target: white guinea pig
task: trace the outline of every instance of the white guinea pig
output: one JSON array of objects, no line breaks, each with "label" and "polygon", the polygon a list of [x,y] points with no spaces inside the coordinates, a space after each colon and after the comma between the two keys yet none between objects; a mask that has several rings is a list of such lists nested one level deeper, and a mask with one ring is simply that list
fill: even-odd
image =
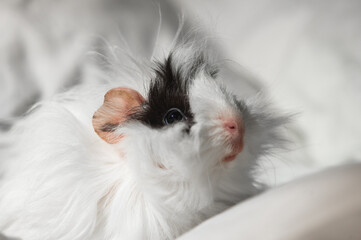
[{"label": "white guinea pig", "polygon": [[94,86],[80,86],[57,96],[51,101],[40,103],[22,120],[18,122],[2,141],[0,149],[0,232],[26,240],[64,240],[173,239],[206,219],[260,191],[261,187],[252,176],[252,171],[257,165],[257,160],[282,144],[279,129],[287,119],[272,112],[258,95],[248,100],[235,95],[221,85],[222,81],[217,74],[220,67],[213,62],[206,49],[194,42],[188,42],[175,47],[163,61],[133,64],[134,68],[124,70],[115,81]]}]

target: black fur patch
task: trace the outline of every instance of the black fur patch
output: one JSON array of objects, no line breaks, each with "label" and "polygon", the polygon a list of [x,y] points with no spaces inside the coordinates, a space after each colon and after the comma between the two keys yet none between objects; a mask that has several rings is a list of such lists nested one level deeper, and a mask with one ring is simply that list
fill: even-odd
[{"label": "black fur patch", "polygon": [[158,63],[157,69],[155,69],[156,77],[152,80],[147,98],[147,99],[139,109],[130,117],[154,128],[160,128],[167,126],[164,122],[164,117],[168,110],[172,108],[177,108],[181,110],[185,116],[189,127],[193,124],[193,115],[191,111],[188,94],[188,88],[191,78],[183,79],[179,69],[174,69],[172,62],[172,55],[171,53],[164,63]]}]

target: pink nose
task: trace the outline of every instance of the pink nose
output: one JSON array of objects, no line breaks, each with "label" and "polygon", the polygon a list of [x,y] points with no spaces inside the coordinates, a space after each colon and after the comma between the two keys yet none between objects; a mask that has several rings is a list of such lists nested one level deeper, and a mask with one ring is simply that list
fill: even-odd
[{"label": "pink nose", "polygon": [[236,121],[232,119],[228,119],[223,121],[223,126],[225,130],[229,132],[229,133],[233,135],[237,135],[239,132],[238,125]]},{"label": "pink nose", "polygon": [[243,148],[243,144],[244,130],[243,122],[241,117],[232,116],[232,117],[225,118],[221,118],[223,129],[228,133],[230,138],[228,139],[230,144],[231,144],[232,150],[230,154],[223,159],[224,162],[228,162],[234,160],[239,153],[242,152]]}]

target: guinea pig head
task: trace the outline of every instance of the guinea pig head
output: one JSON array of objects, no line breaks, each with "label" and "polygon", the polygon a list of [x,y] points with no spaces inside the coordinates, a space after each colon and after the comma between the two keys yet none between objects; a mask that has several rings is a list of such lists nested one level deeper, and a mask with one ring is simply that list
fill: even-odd
[{"label": "guinea pig head", "polygon": [[136,180],[145,195],[155,197],[154,202],[162,202],[162,207],[171,206],[172,210],[193,209],[199,210],[207,207],[216,199],[222,199],[229,204],[253,193],[255,186],[251,171],[260,157],[281,144],[282,140],[278,134],[278,128],[285,122],[285,118],[276,115],[268,110],[268,106],[257,95],[253,99],[238,97],[222,85],[222,75],[217,73],[219,68],[209,56],[192,47],[176,49],[162,62],[153,63],[149,81],[144,82],[143,97],[136,90],[125,88],[114,88],[105,95],[104,103],[94,115],[93,122],[94,129],[100,137],[117,149],[121,149],[123,161]]},{"label": "guinea pig head", "polygon": [[163,63],[159,63],[155,69],[155,77],[151,80],[145,99],[135,90],[127,88],[114,88],[106,93],[103,105],[97,110],[93,117],[93,125],[96,132],[102,139],[111,144],[123,142],[123,149],[129,157],[145,159],[152,157],[151,163],[163,169],[171,169],[186,177],[190,175],[197,175],[194,170],[203,171],[209,167],[232,162],[243,151],[245,130],[241,104],[217,82],[211,68],[204,62],[196,68],[180,63],[178,59],[171,54]]}]

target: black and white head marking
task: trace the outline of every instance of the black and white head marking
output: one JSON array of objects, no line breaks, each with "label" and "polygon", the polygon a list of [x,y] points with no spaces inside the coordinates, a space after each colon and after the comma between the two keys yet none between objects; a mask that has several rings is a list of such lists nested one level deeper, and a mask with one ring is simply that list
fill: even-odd
[{"label": "black and white head marking", "polygon": [[190,58],[182,58],[177,51],[169,54],[169,55],[164,62],[158,62],[155,70],[155,76],[150,85],[146,100],[138,110],[131,117],[131,119],[139,121],[153,128],[162,128],[168,125],[165,123],[164,118],[169,110],[174,109],[179,109],[183,116],[182,122],[186,123],[188,127],[185,131],[188,132],[191,127],[194,123],[194,115],[191,108],[189,98],[189,86],[199,72],[202,71],[213,78],[215,78],[219,70],[207,63],[207,57],[202,53],[196,53]]},{"label": "black and white head marking", "polygon": [[190,129],[193,122],[193,113],[192,113],[189,101],[188,90],[189,84],[195,74],[193,73],[186,76],[181,73],[181,67],[174,66],[172,53],[163,63],[157,63],[157,67],[155,70],[155,77],[151,82],[146,100],[139,109],[132,115],[131,119],[137,120],[153,128],[161,128],[167,126],[164,120],[164,118],[168,111],[172,109],[179,109],[184,117],[183,121],[185,121]]}]

